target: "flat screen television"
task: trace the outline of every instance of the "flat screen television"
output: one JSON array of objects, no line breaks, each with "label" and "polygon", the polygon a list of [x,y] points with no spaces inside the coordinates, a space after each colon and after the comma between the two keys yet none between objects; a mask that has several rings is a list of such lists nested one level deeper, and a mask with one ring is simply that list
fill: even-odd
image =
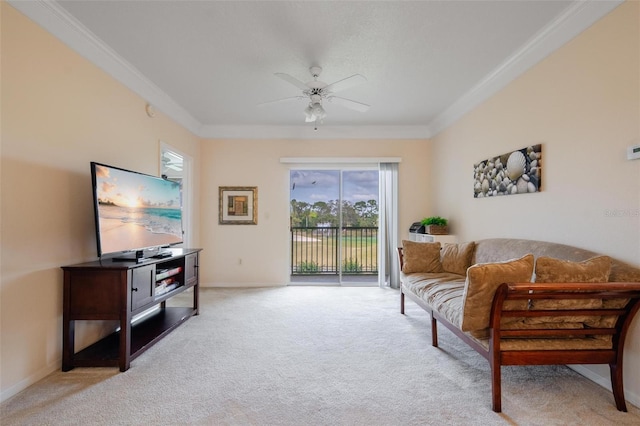
[{"label": "flat screen television", "polygon": [[98,257],[106,256],[121,261],[141,261],[148,257],[169,257],[172,251],[163,249],[183,242],[181,195],[180,183],[158,177],[94,162],[91,162],[91,168]]}]

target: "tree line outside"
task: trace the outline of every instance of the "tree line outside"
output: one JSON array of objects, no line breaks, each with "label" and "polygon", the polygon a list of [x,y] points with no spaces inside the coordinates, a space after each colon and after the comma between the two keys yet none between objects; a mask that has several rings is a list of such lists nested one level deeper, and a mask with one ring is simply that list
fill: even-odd
[{"label": "tree line outside", "polygon": [[[336,227],[340,226],[339,215],[339,200],[322,201],[318,201],[312,204],[304,201],[299,201],[293,198],[290,203],[291,217],[291,227],[314,227],[323,226]],[[342,227],[378,227],[378,205],[376,200],[372,199],[367,201],[358,201],[353,203],[345,200],[342,201]]]},{"label": "tree line outside", "polygon": [[[321,201],[310,203],[293,199],[291,203],[292,260],[291,269],[293,275],[299,274],[338,273],[337,259],[341,259],[341,271],[348,274],[377,273],[377,251],[378,205],[376,200],[350,202],[343,199],[341,207],[337,200]],[[342,213],[342,226],[341,231],[336,230],[340,227],[339,214]]]}]

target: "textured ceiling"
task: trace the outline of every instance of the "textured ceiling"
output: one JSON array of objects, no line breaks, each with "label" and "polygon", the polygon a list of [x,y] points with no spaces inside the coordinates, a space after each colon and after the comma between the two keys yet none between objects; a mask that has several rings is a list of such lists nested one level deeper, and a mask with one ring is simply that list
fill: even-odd
[{"label": "textured ceiling", "polygon": [[367,82],[340,92],[340,96],[372,105],[364,114],[335,104],[326,104],[325,126],[370,126],[427,127],[448,109],[516,56],[577,3],[570,1],[210,1],[76,1],[58,1],[54,7],[68,15],[72,23],[141,75],[183,110],[193,123],[208,129],[254,126],[304,126],[303,110],[308,102],[301,100],[258,106],[264,102],[300,94],[296,87],[273,75],[278,72],[287,73],[305,82],[312,79],[307,68],[315,64],[324,68],[319,80],[330,83],[357,73],[366,77]]}]

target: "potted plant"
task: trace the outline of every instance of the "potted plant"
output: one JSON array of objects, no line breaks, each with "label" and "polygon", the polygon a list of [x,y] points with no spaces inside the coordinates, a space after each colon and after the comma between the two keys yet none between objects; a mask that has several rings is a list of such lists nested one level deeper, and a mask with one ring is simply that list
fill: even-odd
[{"label": "potted plant", "polygon": [[421,223],[425,228],[425,233],[435,235],[444,235],[448,234],[448,228],[447,223],[448,223],[447,219],[437,216],[430,216],[432,217],[427,217],[422,220]]}]

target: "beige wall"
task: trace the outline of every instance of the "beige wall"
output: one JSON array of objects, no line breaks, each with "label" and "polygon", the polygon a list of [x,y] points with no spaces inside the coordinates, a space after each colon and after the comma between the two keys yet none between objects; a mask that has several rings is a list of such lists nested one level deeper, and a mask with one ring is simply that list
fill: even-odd
[{"label": "beige wall", "polygon": [[[428,145],[426,141],[355,141],[346,147],[344,141],[206,141],[200,154],[201,141],[161,113],[152,119],[145,114],[145,101],[81,57],[4,2],[1,6],[2,90],[1,226],[2,240],[0,311],[1,343],[1,391],[3,400],[61,366],[62,266],[96,258],[89,170],[89,161],[97,161],[152,174],[158,174],[159,141],[163,141],[194,157],[194,246],[205,247],[202,274],[203,285],[284,285],[287,279],[288,169],[278,161],[283,156],[367,156],[402,157],[400,180],[401,194],[401,229],[407,228],[412,221],[429,213],[427,199],[418,195],[427,181]],[[259,225],[218,227],[218,202],[217,187],[222,185],[255,185],[259,187]],[[108,323],[93,325],[80,323],[77,327],[77,344],[82,347],[113,327]],[[239,271],[236,266],[240,257],[244,260]]]},{"label": "beige wall", "polygon": [[[402,161],[399,166],[399,202],[400,238],[404,236],[411,223],[431,213],[425,195],[425,188],[429,174],[429,143],[425,140],[304,140],[210,140],[204,142],[202,148],[202,163],[207,165],[202,170],[202,234],[201,238],[203,249],[201,267],[201,278],[205,286],[228,286],[285,285],[289,279],[289,165],[280,163],[280,157],[400,157]],[[218,190],[218,186],[258,186],[258,225],[218,225]]]},{"label": "beige wall", "polygon": [[[498,94],[433,139],[434,166],[430,189],[434,206],[457,225],[457,232],[464,241],[491,237],[518,237],[559,242],[600,252],[640,266],[640,160],[626,161],[626,146],[640,142],[640,2],[624,4],[508,86]],[[537,194],[481,199],[473,199],[472,167],[475,162],[539,142],[543,145],[543,191]],[[629,398],[638,406],[640,397],[640,318],[635,318],[625,352],[625,382]],[[609,383],[607,369],[597,367],[598,381]]]},{"label": "beige wall", "polygon": [[[152,119],[145,114],[145,101],[69,49],[55,38],[31,22],[10,6],[1,2],[2,93],[1,222],[2,241],[0,310],[1,330],[1,386],[3,399],[61,366],[62,272],[59,266],[96,259],[89,161],[97,161],[152,174],[159,173],[159,140],[167,142],[196,159],[196,177],[199,173],[199,139],[159,113]],[[80,344],[99,331],[80,325],[78,332]],[[199,204],[196,198],[193,209],[199,213]],[[199,233],[196,226],[196,245]]]},{"label": "beige wall", "polygon": [[[640,265],[640,162],[624,160],[626,145],[640,142],[639,4],[634,2],[621,7],[437,137],[432,145],[423,140],[288,141],[200,140],[159,112],[153,120],[146,116],[141,99],[1,1],[1,108],[1,223],[2,241],[0,311],[2,400],[60,366],[61,343],[62,275],[59,266],[95,258],[88,161],[98,161],[153,174],[158,173],[158,150],[160,139],[195,157],[194,246],[204,247],[201,276],[204,286],[282,285],[287,282],[288,236],[288,167],[280,163],[280,157],[400,157],[400,237],[404,235],[411,222],[433,213],[451,218],[453,232],[467,240],[498,236],[532,238],[562,242],[598,251]],[[472,199],[471,166],[479,160],[533,143],[544,144],[544,191],[538,194],[487,200]],[[218,226],[218,186],[259,186],[259,221],[257,226]],[[640,369],[640,320],[635,320],[625,354],[627,396],[638,406],[640,399]],[[102,330],[80,327],[81,341],[89,341]],[[608,382],[606,370],[593,369],[597,381]]]}]

